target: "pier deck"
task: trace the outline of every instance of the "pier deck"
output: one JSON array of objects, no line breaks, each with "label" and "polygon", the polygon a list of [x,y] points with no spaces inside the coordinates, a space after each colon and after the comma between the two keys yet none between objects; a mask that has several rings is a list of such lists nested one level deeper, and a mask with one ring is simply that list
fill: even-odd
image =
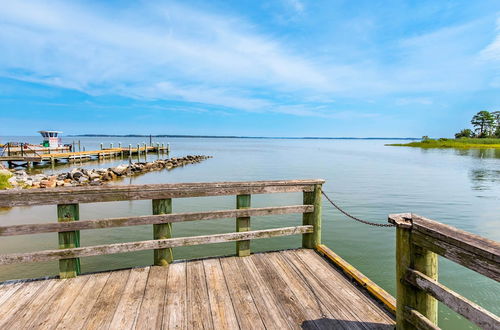
[{"label": "pier deck", "polygon": [[0,156],[0,162],[5,161],[10,163],[15,162],[29,163],[54,162],[63,160],[68,161],[78,161],[94,159],[99,159],[123,156],[142,155],[155,152],[158,153],[169,152],[169,147],[161,146],[148,146],[136,148],[113,148],[98,150],[48,153],[31,153],[24,155],[16,155]]},{"label": "pier deck", "polygon": [[138,328],[142,329],[177,328],[182,329],[203,328],[226,329],[297,329],[301,328],[320,329],[392,329],[396,323],[382,307],[341,274],[316,252],[310,249],[292,250],[254,254],[248,257],[226,257],[176,262],[166,267],[155,266],[85,275],[69,279],[53,279],[0,285],[0,329],[42,328],[103,328],[121,329]]}]

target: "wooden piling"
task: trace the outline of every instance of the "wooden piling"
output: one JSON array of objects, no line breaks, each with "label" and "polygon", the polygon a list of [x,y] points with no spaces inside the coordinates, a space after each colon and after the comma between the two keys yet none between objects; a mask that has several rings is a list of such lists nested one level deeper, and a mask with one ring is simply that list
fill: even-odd
[{"label": "wooden piling", "polygon": [[[246,240],[242,241],[236,241],[236,253],[239,257],[248,256],[250,255],[250,240]],[[236,209],[245,209],[250,208],[251,204],[251,195],[248,194],[236,195]],[[250,217],[236,217],[236,231],[239,232],[250,231]]]},{"label": "wooden piling", "polygon": [[[58,222],[62,222],[79,221],[79,204],[58,204],[57,207]],[[80,258],[72,258],[70,259],[63,259],[59,260],[60,278],[67,278],[76,277],[80,272]],[[61,249],[80,247],[80,231],[69,231],[67,232],[62,232],[58,233],[59,245],[60,250]]]},{"label": "wooden piling", "polygon": [[400,219],[396,221],[396,264],[397,308],[396,312],[397,326],[398,330],[416,329],[416,327],[408,321],[405,316],[408,308],[416,310],[437,326],[438,310],[437,300],[425,292],[409,284],[406,279],[407,270],[411,268],[417,270],[435,280],[437,280],[438,268],[438,262],[436,254],[424,248],[412,244],[411,217],[408,213],[408,217]]},{"label": "wooden piling", "polygon": [[81,142],[82,141],[78,140],[78,151],[81,152]]},{"label": "wooden piling", "polygon": [[303,213],[303,225],[312,225],[314,228],[314,233],[303,234],[302,246],[305,248],[315,248],[321,244],[321,218],[322,196],[321,192],[322,186],[320,185],[315,185],[314,190],[310,192],[303,191],[303,205],[314,205],[314,211],[309,213]]},{"label": "wooden piling", "polygon": [[[161,266],[166,266],[173,261],[173,253],[171,248],[167,248],[163,249],[154,249],[154,265]],[[152,200],[153,215],[166,214],[172,213],[172,199],[168,198],[169,199],[156,199]],[[172,237],[172,223],[167,223],[165,224],[153,224],[153,233],[154,239],[166,239]]]}]

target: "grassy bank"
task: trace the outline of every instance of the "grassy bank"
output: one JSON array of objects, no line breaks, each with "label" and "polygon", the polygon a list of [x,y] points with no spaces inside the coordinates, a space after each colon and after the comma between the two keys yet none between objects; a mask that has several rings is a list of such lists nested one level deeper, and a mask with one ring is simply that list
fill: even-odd
[{"label": "grassy bank", "polygon": [[500,138],[471,138],[449,139],[429,139],[416,142],[412,142],[403,144],[386,144],[389,146],[404,146],[409,147],[432,148],[491,148],[500,149]]}]

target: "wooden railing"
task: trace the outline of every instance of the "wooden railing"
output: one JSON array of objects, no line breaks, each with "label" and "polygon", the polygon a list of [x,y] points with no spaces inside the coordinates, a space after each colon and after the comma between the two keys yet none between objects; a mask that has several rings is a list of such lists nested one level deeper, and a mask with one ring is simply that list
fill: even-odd
[{"label": "wooden railing", "polygon": [[[37,262],[53,260],[59,260],[59,273],[61,278],[76,277],[80,272],[80,257],[148,250],[154,250],[154,264],[166,266],[173,261],[172,247],[236,241],[236,255],[245,256],[250,254],[250,240],[298,234],[303,234],[302,245],[306,248],[313,248],[321,243],[321,187],[325,180],[294,180],[289,181],[222,182],[210,183],[189,183],[62,188],[29,190],[16,190],[0,191],[0,207],[9,207],[57,204],[57,214],[58,222],[4,226],[0,227],[0,236],[25,235],[52,232],[58,232],[59,249],[0,255],[0,265],[22,262]],[[147,200],[152,199],[152,215],[90,220],[79,221],[79,204],[129,200]],[[80,247],[80,230],[142,225],[153,224],[153,240]],[[234,217],[236,221],[236,232],[221,234],[172,238],[172,223]],[[210,196],[222,196],[225,195],[236,195],[236,209],[202,212],[172,213],[172,199],[176,198]],[[250,230],[250,217],[297,213],[303,214],[303,224],[299,226],[260,230]],[[250,208],[251,194],[287,193],[290,192],[303,192],[303,205]]]},{"label": "wooden railing", "polygon": [[500,318],[492,313],[441,284],[437,281],[438,275],[438,264],[437,255],[440,255],[459,264],[497,281],[500,281],[500,244],[496,242],[414,214],[397,214],[389,216],[389,221],[397,226],[396,233],[396,250],[397,308],[396,313],[397,329],[437,329],[438,307],[438,300],[473,323],[484,329],[500,329]]}]

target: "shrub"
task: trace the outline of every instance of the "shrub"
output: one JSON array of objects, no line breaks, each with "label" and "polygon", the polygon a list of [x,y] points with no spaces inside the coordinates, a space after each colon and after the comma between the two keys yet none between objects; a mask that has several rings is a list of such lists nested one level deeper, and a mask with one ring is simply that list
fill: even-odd
[{"label": "shrub", "polygon": [[6,170],[0,170],[0,190],[9,189],[7,188],[12,188],[11,184],[7,181],[13,176],[13,174]]},{"label": "shrub", "polygon": [[473,134],[472,130],[468,129],[464,129],[457,133],[455,134],[455,138],[469,138],[473,137],[474,134]]}]

